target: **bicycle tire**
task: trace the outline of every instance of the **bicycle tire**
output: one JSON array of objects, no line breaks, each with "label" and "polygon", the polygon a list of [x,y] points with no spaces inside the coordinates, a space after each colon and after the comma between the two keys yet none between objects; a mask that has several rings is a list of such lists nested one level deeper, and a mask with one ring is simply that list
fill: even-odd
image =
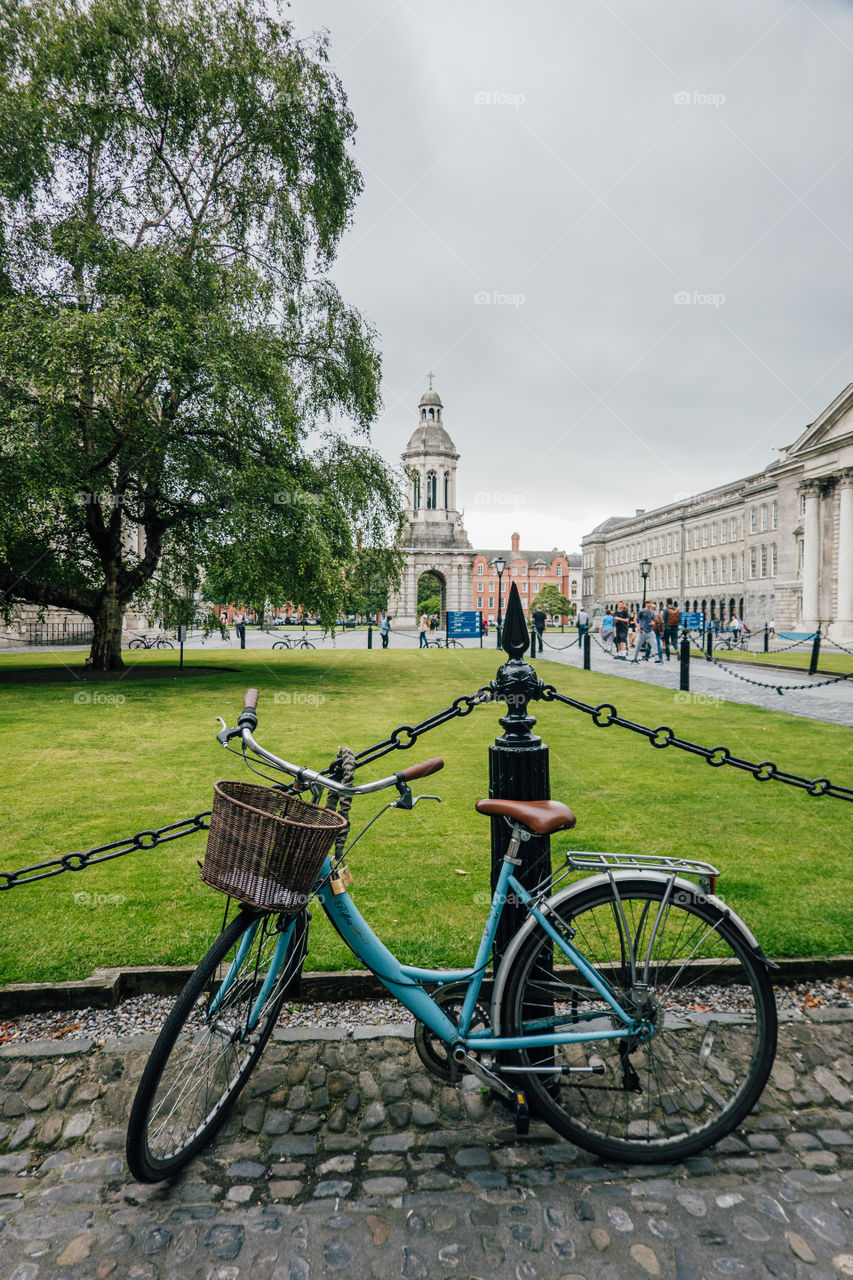
[{"label": "bicycle tire", "polygon": [[285,649],[289,650],[291,646],[288,640],[283,639],[274,642],[271,649]]},{"label": "bicycle tire", "polygon": [[174,649],[174,644],[166,639],[161,638],[156,641],[155,647],[159,649],[167,649],[171,650]]},{"label": "bicycle tire", "polygon": [[302,640],[298,642],[298,647],[301,649],[312,649],[312,650],[316,648],[315,644],[307,640]]},{"label": "bicycle tire", "polygon": [[135,638],[128,642],[128,649],[134,649],[147,648],[148,646],[142,638]]},{"label": "bicycle tire", "polygon": [[[284,1000],[287,987],[301,965],[307,945],[307,915],[297,919],[281,971],[253,1031],[246,1036],[246,1022],[266,974],[279,934],[270,917],[244,908],[215,941],[175,1001],[147,1062],[130,1112],[125,1154],[132,1176],[142,1182],[156,1182],[173,1175],[186,1165],[216,1133],[247,1081],[270,1036]],[[250,927],[258,927],[212,1024],[204,1013]]]},{"label": "bicycle tire", "polygon": [[[775,1055],[777,1024],[775,1000],[764,963],[719,900],[705,897],[696,887],[679,881],[654,933],[666,886],[640,879],[617,880],[624,918],[622,923],[609,883],[555,897],[547,917],[558,932],[572,930],[574,944],[607,978],[620,1002],[632,1000],[625,925],[638,956],[650,956],[648,1012],[656,1028],[647,1043],[613,1039],[517,1052],[512,1062],[541,1069],[525,1077],[531,1107],[561,1135],[606,1159],[638,1163],[682,1160],[721,1140],[751,1111],[765,1086]],[[562,954],[566,969],[549,970],[553,948],[550,937],[536,924],[514,963],[502,1004],[501,1027],[514,1036],[543,1016],[569,1031],[583,1015],[591,1029],[610,1029],[620,1025],[608,1005]],[[577,1075],[541,1071],[542,1065],[581,1067]],[[604,1065],[604,1074],[587,1074],[591,1065]],[[716,1012],[723,985],[729,994]]]}]

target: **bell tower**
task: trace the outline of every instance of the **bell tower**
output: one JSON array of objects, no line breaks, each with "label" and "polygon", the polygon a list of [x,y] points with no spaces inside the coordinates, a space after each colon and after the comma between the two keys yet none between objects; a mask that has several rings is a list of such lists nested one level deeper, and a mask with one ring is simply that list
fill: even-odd
[{"label": "bell tower", "polygon": [[446,624],[447,609],[469,609],[472,593],[474,555],[457,506],[457,464],[460,456],[444,425],[442,400],[431,384],[433,375],[429,375],[430,386],[419,399],[417,424],[402,454],[406,478],[406,522],[400,541],[408,556],[400,589],[389,598],[389,610],[397,627],[414,626],[417,621],[417,583],[424,572],[433,572],[442,584],[442,629]]}]

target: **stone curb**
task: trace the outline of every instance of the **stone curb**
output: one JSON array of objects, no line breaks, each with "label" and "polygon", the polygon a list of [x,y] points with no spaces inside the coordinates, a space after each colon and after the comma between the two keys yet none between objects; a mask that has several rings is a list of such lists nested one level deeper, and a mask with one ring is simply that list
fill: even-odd
[{"label": "stone curb", "polygon": [[[12,1017],[30,1013],[70,1009],[116,1007],[123,999],[144,994],[176,995],[194,971],[194,966],[146,966],[130,968],[97,968],[88,979],[54,983],[10,984],[0,989],[0,1017]],[[388,998],[388,992],[371,973],[360,970],[348,970],[337,972],[309,972],[302,975],[299,1001],[310,1003]],[[853,953],[823,958],[795,958],[779,960],[771,973],[775,984],[834,979],[843,976],[853,976]]]}]

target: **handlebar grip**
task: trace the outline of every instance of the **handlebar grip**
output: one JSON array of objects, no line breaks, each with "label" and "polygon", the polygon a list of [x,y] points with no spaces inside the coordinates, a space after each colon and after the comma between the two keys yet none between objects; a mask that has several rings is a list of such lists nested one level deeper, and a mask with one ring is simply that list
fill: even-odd
[{"label": "handlebar grip", "polygon": [[259,690],[256,688],[249,688],[246,693],[244,700],[243,709],[254,711],[256,710],[259,697]]},{"label": "handlebar grip", "polygon": [[439,771],[444,768],[444,763],[443,759],[439,757],[435,757],[423,762],[419,764],[413,765],[399,772],[396,776],[408,781],[427,776]]}]

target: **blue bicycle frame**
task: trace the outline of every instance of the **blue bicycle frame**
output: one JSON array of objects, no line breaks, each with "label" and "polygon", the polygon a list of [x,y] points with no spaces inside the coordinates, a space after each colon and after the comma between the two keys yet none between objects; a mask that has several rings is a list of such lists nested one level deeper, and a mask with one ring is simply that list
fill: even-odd
[{"label": "blue bicycle frame", "polygon": [[[460,1044],[467,1050],[508,1050],[617,1039],[639,1034],[644,1039],[644,1025],[624,1010],[608,984],[570,940],[558,933],[538,908],[530,894],[513,875],[514,858],[507,856],[503,862],[475,962],[472,968],[436,970],[401,964],[365,921],[347,892],[335,894],[330,886],[331,861],[327,858],[320,873],[319,899],[331,923],[356,956],[409,1011],[447,1044]],[[604,1030],[566,1031],[544,1030],[558,1019],[541,1019],[542,1032],[522,1036],[496,1035],[489,1029],[469,1032],[501,914],[509,892],[515,893],[548,936],[612,1010],[620,1025]],[[293,922],[280,934],[273,958],[249,1018],[248,1030],[253,1030],[284,963],[294,926]],[[468,985],[458,1022],[454,1023],[421,985],[424,981],[441,984],[462,981]],[[213,1015],[243,964],[260,923],[260,918],[243,936],[238,952],[210,1008]],[[584,1014],[574,1019],[582,1022]]]}]

